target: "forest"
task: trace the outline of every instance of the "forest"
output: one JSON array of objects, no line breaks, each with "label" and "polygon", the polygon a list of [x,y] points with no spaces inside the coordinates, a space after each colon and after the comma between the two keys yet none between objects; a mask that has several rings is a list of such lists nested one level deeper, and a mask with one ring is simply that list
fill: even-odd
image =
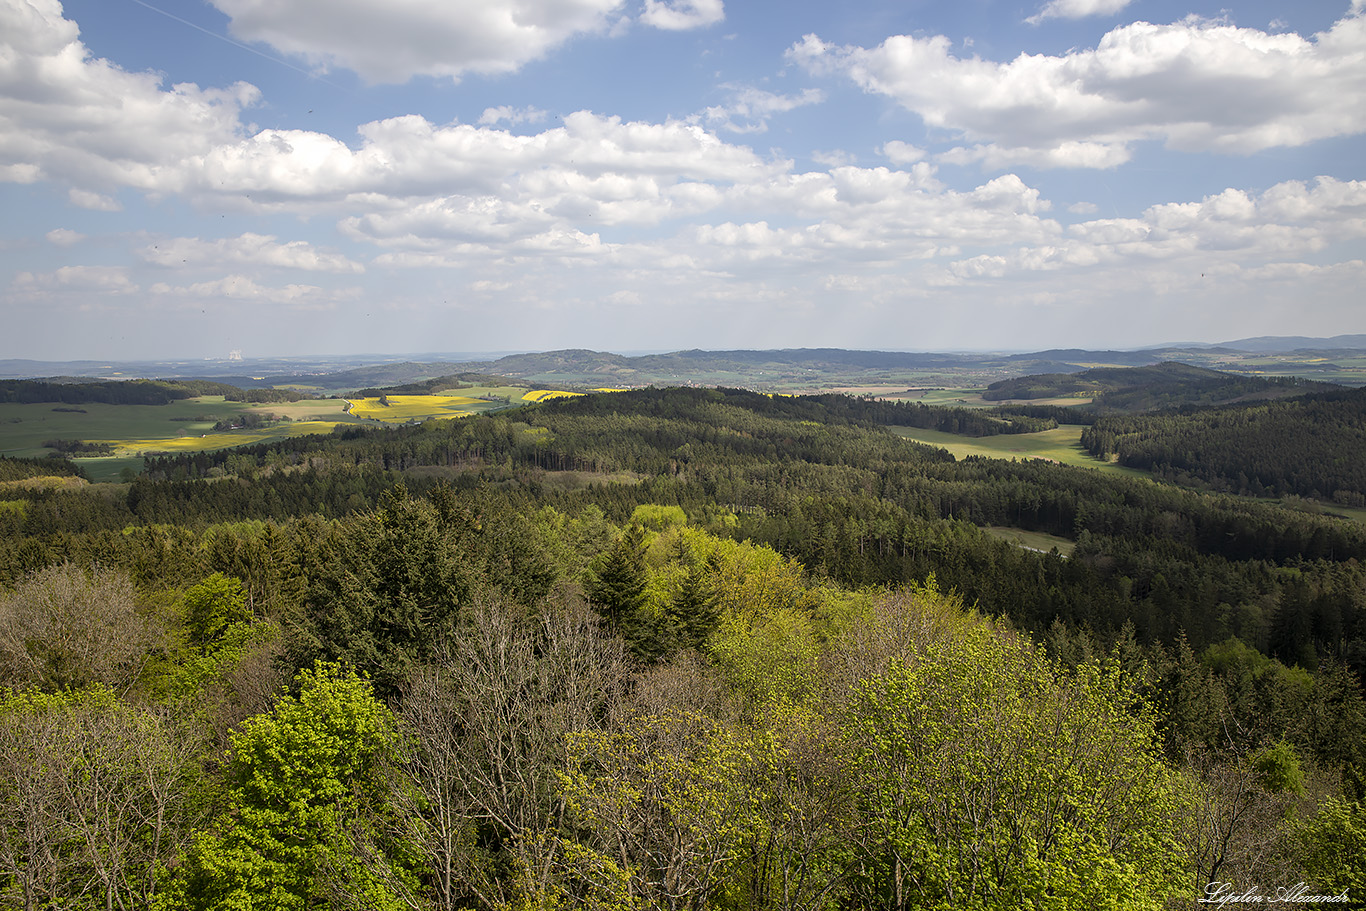
[{"label": "forest", "polygon": [[1180,483],[1257,497],[1293,495],[1355,506],[1366,506],[1366,461],[1359,456],[1366,448],[1366,393],[1361,388],[1309,394],[1281,402],[1240,404],[1217,408],[1185,408],[1148,414],[1102,416],[1082,434],[1082,445],[1095,456],[1114,456],[1122,463]]},{"label": "forest", "polygon": [[[1259,887],[1366,907],[1366,525],[1306,509],[1032,460],[963,459],[898,437],[888,427],[957,419],[950,412],[842,396],[772,396],[732,389],[652,389],[548,401],[516,411],[153,459],[131,484],[67,485],[81,470],[65,460],[0,460],[0,796],[0,901],[14,908],[807,909],[1175,908]],[[987,533],[992,525],[1044,532],[1075,542],[1070,555],[1020,549]],[[1049,411],[983,417],[989,423],[1057,420]]]},{"label": "forest", "polygon": [[1103,413],[1135,413],[1182,406],[1216,405],[1253,400],[1266,400],[1300,396],[1310,392],[1341,389],[1328,383],[1310,381],[1298,376],[1272,377],[1241,375],[1179,362],[1170,361],[1144,366],[1097,367],[1077,372],[1041,374],[1008,378],[990,384],[982,396],[987,401],[1065,397],[1089,398],[1088,410]]}]

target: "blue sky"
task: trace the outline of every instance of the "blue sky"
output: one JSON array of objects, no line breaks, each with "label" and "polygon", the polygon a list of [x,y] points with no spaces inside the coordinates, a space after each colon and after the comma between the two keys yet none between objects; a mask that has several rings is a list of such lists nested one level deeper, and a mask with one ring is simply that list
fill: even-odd
[{"label": "blue sky", "polygon": [[117,359],[555,349],[575,346],[618,351],[829,346],[914,350],[1014,350],[1366,332],[1366,9],[1362,1],[1222,3],[1107,0],[904,2],[658,0],[0,0],[0,357]]}]

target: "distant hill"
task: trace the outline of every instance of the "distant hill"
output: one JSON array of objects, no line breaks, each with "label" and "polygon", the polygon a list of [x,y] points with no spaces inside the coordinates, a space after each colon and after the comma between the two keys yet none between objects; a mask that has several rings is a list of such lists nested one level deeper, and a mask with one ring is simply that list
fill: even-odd
[{"label": "distant hill", "polygon": [[692,350],[634,355],[578,349],[485,356],[431,353],[401,357],[377,355],[316,356],[147,362],[52,362],[0,360],[0,378],[37,378],[61,374],[104,380],[142,378],[208,378],[241,387],[291,385],[311,388],[326,394],[406,385],[464,373],[478,373],[519,379],[527,382],[580,387],[672,385],[732,386],[778,391],[816,391],[862,386],[937,386],[977,388],[1006,378],[1047,374],[1076,374],[1099,367],[1143,367],[1171,360],[1232,373],[1308,377],[1349,385],[1366,385],[1366,335],[1344,335],[1329,339],[1292,337],[1247,339],[1218,346],[1180,345],[1138,350],[1051,349],[1030,353],[877,351],[830,348]]},{"label": "distant hill", "polygon": [[1222,347],[1242,351],[1269,353],[1290,352],[1305,350],[1359,350],[1366,351],[1366,334],[1350,334],[1323,338],[1292,336],[1288,337],[1278,336],[1253,337],[1222,343]]},{"label": "distant hill", "polygon": [[1103,412],[1140,412],[1187,405],[1215,405],[1286,398],[1334,386],[1292,378],[1269,378],[1240,375],[1170,361],[1148,366],[1094,368],[1074,373],[1055,373],[1020,377],[992,383],[982,397],[989,401],[1024,400],[1065,397],[1092,398],[1091,410]]}]

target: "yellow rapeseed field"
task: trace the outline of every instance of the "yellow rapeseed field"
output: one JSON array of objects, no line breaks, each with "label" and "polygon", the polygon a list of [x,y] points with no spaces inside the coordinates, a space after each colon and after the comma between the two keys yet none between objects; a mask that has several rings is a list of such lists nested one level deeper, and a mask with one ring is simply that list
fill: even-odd
[{"label": "yellow rapeseed field", "polygon": [[583,393],[578,393],[555,390],[535,390],[525,393],[522,397],[524,401],[535,402],[540,402],[561,397],[570,397],[583,395]]},{"label": "yellow rapeseed field", "polygon": [[431,417],[454,417],[471,413],[469,406],[483,403],[477,399],[455,395],[388,395],[388,405],[381,405],[378,397],[347,400],[351,403],[350,414],[366,419],[400,423],[416,419],[420,420]]}]

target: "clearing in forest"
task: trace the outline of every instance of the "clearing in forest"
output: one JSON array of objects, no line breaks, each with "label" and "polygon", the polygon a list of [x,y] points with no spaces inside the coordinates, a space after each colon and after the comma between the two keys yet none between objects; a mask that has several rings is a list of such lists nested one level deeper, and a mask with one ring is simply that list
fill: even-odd
[{"label": "clearing in forest", "polygon": [[1080,446],[1081,425],[1064,425],[1051,430],[1025,434],[1004,434],[981,437],[972,437],[913,427],[892,427],[893,432],[905,438],[947,450],[957,458],[976,456],[1001,459],[1041,459],[1074,466],[1091,468],[1132,477],[1151,478],[1147,472],[1122,466],[1115,462],[1099,460],[1088,453]]}]

